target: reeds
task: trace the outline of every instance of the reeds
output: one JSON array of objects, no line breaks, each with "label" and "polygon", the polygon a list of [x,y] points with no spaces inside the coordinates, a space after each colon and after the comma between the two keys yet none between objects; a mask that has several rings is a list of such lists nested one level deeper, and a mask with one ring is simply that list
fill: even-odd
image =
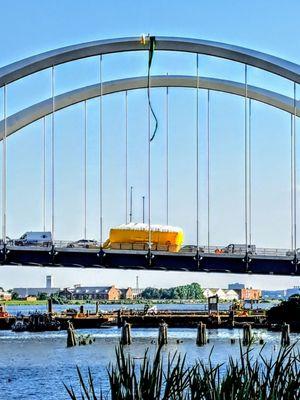
[{"label": "reeds", "polygon": [[142,361],[137,364],[131,355],[126,355],[122,346],[116,347],[116,362],[107,368],[110,390],[106,393],[100,390],[97,396],[92,374],[89,368],[86,380],[78,366],[77,370],[80,387],[79,394],[76,394],[73,387],[64,386],[72,400],[102,400],[106,399],[117,400],[249,400],[295,400],[300,399],[300,355],[294,346],[282,347],[276,355],[266,358],[261,351],[255,358],[250,347],[244,351],[240,344],[240,355],[237,360],[230,357],[227,364],[213,364],[211,354],[207,362],[199,360],[192,366],[186,366],[186,357],[179,354],[169,356],[165,361],[160,346],[152,359],[147,350]]}]

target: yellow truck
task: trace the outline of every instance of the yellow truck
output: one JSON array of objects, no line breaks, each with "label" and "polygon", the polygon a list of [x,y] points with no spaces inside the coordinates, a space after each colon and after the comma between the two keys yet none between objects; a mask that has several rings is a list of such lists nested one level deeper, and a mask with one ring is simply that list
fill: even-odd
[{"label": "yellow truck", "polygon": [[151,225],[149,230],[149,225],[142,223],[130,223],[117,226],[110,229],[109,238],[105,243],[103,247],[112,249],[133,250],[148,250],[149,246],[149,237],[150,235],[151,249],[158,251],[179,252],[180,249],[183,242],[183,231],[181,228],[164,225]]}]

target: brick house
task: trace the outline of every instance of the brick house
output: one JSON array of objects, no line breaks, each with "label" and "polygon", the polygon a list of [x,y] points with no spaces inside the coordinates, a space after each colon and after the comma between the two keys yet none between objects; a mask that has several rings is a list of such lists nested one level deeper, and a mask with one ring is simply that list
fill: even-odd
[{"label": "brick house", "polygon": [[134,294],[132,288],[128,287],[126,290],[126,288],[122,289],[118,289],[120,290],[120,294],[122,300],[123,299],[133,300],[134,296]]},{"label": "brick house", "polygon": [[261,290],[260,289],[244,288],[245,289],[241,289],[240,299],[243,300],[258,300],[261,298],[262,294]]}]

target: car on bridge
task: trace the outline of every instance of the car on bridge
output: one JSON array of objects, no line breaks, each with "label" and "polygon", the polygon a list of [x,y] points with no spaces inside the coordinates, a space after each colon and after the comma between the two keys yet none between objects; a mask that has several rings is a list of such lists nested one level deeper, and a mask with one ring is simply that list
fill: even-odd
[{"label": "car on bridge", "polygon": [[84,239],[80,239],[80,240],[68,243],[67,246],[69,248],[86,248],[95,249],[100,248],[100,244],[95,240]]},{"label": "car on bridge", "polygon": [[229,244],[229,245],[225,247],[220,249],[216,249],[215,252],[216,254],[221,253],[227,253],[234,254],[232,253],[239,254],[245,254],[247,251],[249,255],[250,254],[255,254],[256,252],[256,247],[255,245],[237,244]]}]

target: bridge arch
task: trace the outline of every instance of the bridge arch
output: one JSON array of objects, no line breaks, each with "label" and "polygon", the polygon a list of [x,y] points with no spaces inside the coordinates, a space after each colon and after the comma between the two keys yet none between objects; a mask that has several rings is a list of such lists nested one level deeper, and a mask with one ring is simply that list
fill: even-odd
[{"label": "bridge arch", "polygon": [[[0,68],[0,87],[47,68],[72,61],[93,56],[122,52],[139,51],[147,50],[148,48],[142,44],[139,37],[132,37],[130,38],[125,38],[102,40],[95,41],[64,47],[29,57]],[[278,75],[300,84],[300,67],[299,65],[272,55],[234,45],[198,39],[185,38],[163,37],[156,37],[156,49],[159,51],[171,51],[195,53],[223,58],[256,67]]]},{"label": "bridge arch", "polygon": [[[155,88],[166,87],[172,87],[197,88],[223,92],[241,96],[244,96],[245,92],[243,83],[213,78],[202,78],[198,79],[192,76],[184,76],[168,75],[166,76],[155,76],[151,78],[151,86]],[[41,102],[37,103],[14,114],[7,118],[6,122],[7,136],[12,134],[30,124],[52,113],[53,109],[53,104],[52,97]],[[294,113],[294,100],[291,98],[272,91],[249,85],[247,90],[248,98],[254,100],[264,103],[292,114]],[[101,92],[99,84],[94,84],[67,92],[54,97],[55,112],[78,103],[100,96]],[[102,94],[106,95],[129,90],[142,89],[147,87],[147,77],[136,77],[104,82],[102,86]],[[0,121],[0,140],[2,140],[4,135],[4,120]],[[300,106],[298,101],[296,109],[296,115],[300,116]]]}]

